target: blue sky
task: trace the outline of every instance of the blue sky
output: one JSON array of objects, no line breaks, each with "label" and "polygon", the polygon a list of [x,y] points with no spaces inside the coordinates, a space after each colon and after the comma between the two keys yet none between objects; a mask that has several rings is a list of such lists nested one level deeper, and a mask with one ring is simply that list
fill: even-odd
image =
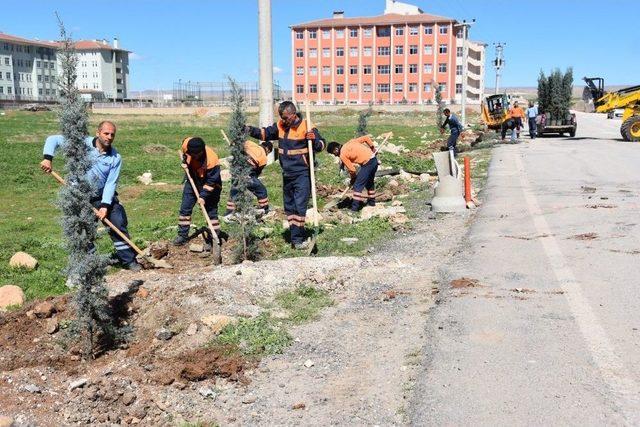
[{"label": "blue sky", "polygon": [[[119,38],[122,47],[134,52],[131,63],[131,85],[133,90],[170,88],[177,79],[197,81],[219,81],[229,74],[241,81],[257,81],[257,0],[32,0],[4,1],[0,21],[0,31],[29,38],[54,39],[58,34],[54,11],[58,11],[75,38]],[[603,76],[607,84],[640,84],[640,33],[637,28],[640,11],[640,0],[542,0],[532,1],[480,0],[417,0],[408,2],[420,6],[425,12],[452,17],[458,20],[476,18],[476,23],[470,33],[472,39],[488,43],[488,58],[495,56],[492,44],[499,41],[507,43],[505,54],[507,65],[503,72],[502,86],[534,86],[540,69],[574,67],[576,82],[584,75]],[[290,25],[331,16],[333,10],[344,10],[346,16],[366,16],[382,14],[385,0],[272,0],[272,14],[274,54],[275,77],[285,88],[290,88],[291,80]],[[487,86],[494,85],[494,71],[487,62]]]}]

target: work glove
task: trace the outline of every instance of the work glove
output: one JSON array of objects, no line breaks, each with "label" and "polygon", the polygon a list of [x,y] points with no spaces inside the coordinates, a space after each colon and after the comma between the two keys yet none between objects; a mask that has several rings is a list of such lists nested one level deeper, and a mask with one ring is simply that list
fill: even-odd
[{"label": "work glove", "polygon": [[316,137],[315,132],[311,131],[310,131],[306,133],[305,138],[308,140],[315,141]]}]

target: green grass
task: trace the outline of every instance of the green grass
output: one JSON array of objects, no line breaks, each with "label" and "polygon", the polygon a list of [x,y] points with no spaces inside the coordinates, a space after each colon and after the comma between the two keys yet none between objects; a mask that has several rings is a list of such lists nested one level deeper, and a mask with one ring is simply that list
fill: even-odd
[{"label": "green grass", "polygon": [[302,285],[292,291],[282,292],[275,297],[275,301],[280,307],[288,312],[287,319],[294,324],[300,324],[315,319],[318,315],[321,309],[333,305],[333,302],[326,291],[317,289],[306,285]]},{"label": "green grass", "polygon": [[[44,140],[49,135],[59,133],[58,121],[54,112],[33,113],[7,111],[0,121],[0,202],[0,285],[14,284],[24,288],[28,300],[64,293],[66,256],[59,221],[59,212],[55,205],[58,185],[51,177],[40,172],[38,165],[41,160]],[[144,248],[150,241],[173,238],[181,196],[181,182],[182,174],[177,155],[181,140],[187,135],[199,135],[223,157],[229,156],[229,150],[220,133],[220,128],[225,127],[229,115],[223,114],[214,118],[200,118],[193,116],[111,116],[94,114],[90,116],[92,134],[99,121],[109,118],[116,122],[118,129],[115,146],[123,157],[123,167],[118,190],[120,199],[127,211],[130,231],[135,243]],[[361,223],[321,228],[318,239],[318,255],[363,255],[369,247],[391,236],[393,231],[388,221],[375,219]],[[437,135],[432,114],[389,114],[375,113],[370,120],[369,130],[374,136],[392,130],[395,136],[390,142],[403,145],[411,151],[424,146],[421,141],[423,133],[431,141]],[[353,137],[357,124],[357,113],[346,110],[338,112],[314,114],[314,120],[325,139],[343,142]],[[305,254],[292,251],[283,238],[282,224],[278,221],[264,225],[277,231],[263,241],[267,258],[293,257]],[[384,166],[394,166],[412,170],[433,170],[432,160],[413,157],[410,153],[399,155],[384,153],[380,156]],[[343,181],[331,156],[321,152],[318,156],[317,182],[343,188]],[[282,207],[282,181],[280,168],[277,163],[265,169],[262,178],[268,189],[272,207]],[[40,262],[36,271],[11,270],[7,261],[17,251],[29,252]],[[164,182],[166,186],[142,186],[135,178],[147,171],[152,171],[154,182]],[[112,253],[112,243],[104,232],[98,243],[99,251],[106,254]],[[220,206],[221,214],[228,195],[229,183],[224,183]],[[339,241],[343,237],[356,237],[360,240],[352,246]],[[58,156],[54,161],[54,170],[63,171],[63,160]],[[168,150],[155,150],[151,155],[144,150],[157,145],[166,146]],[[249,114],[248,123],[257,123],[257,114]],[[194,223],[203,223],[199,213],[194,213]],[[320,197],[318,202],[321,208],[328,201]],[[422,194],[412,192],[410,196],[424,198]]]},{"label": "green grass", "polygon": [[254,318],[242,318],[236,323],[230,324],[223,328],[222,332],[208,345],[215,346],[236,348],[243,354],[249,356],[258,356],[276,354],[280,354],[292,341],[292,336],[288,333],[284,324],[271,317],[270,313],[265,312]]}]

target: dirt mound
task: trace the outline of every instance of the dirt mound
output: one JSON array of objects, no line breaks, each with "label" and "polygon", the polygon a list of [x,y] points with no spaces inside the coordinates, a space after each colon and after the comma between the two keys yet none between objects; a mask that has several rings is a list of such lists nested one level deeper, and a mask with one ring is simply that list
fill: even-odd
[{"label": "dirt mound", "polygon": [[145,153],[153,155],[165,154],[170,152],[171,150],[170,148],[164,145],[160,144],[148,144],[150,145],[146,145],[142,148]]},{"label": "dirt mound", "polygon": [[178,377],[190,381],[201,381],[209,378],[218,377],[227,378],[233,381],[243,378],[242,373],[248,363],[246,360],[238,356],[232,348],[220,348],[216,349],[198,349],[189,353],[180,356],[174,359],[175,364],[179,367]]}]

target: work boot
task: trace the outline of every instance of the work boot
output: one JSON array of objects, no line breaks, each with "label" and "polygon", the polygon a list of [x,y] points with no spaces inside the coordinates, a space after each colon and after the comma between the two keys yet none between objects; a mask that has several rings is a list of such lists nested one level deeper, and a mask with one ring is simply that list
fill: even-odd
[{"label": "work boot", "polygon": [[130,263],[123,266],[124,269],[134,272],[140,272],[142,269],[142,267],[138,262],[134,261]]},{"label": "work boot", "polygon": [[188,242],[188,238],[184,236],[180,235],[178,235],[172,242],[173,245],[176,246],[183,246]]}]

